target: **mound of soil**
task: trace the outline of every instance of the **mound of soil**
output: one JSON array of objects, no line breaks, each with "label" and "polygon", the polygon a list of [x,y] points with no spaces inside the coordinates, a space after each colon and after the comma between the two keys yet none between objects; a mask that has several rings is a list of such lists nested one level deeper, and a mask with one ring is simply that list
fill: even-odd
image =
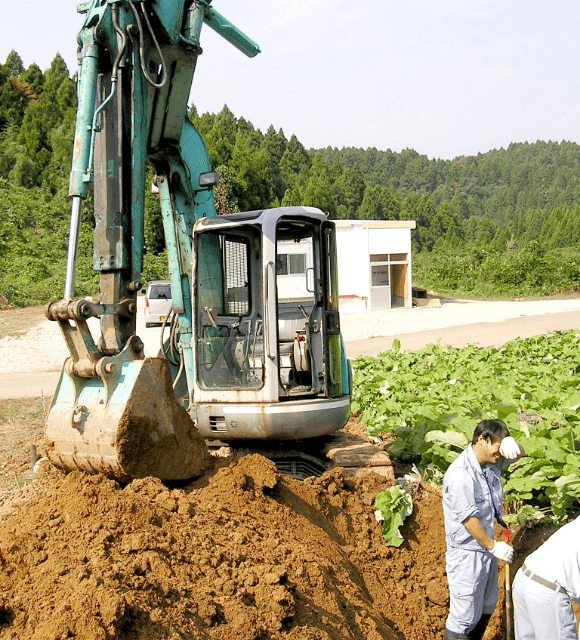
[{"label": "mound of soil", "polygon": [[[103,477],[49,470],[47,477],[26,487],[18,503],[6,503],[0,511],[0,640],[59,640],[72,637],[84,640],[340,640],[429,640],[442,637],[448,602],[444,555],[445,549],[440,493],[425,485],[414,495],[414,510],[401,531],[406,541],[399,548],[385,547],[371,506],[377,493],[385,488],[385,479],[370,472],[358,478],[347,478],[340,467],[301,482],[278,474],[272,462],[256,454],[217,466],[193,484],[172,489],[151,478],[136,480],[124,487]],[[546,538],[536,529],[531,537],[523,530],[516,537],[517,565],[529,550]],[[503,590],[485,640],[503,638]]]},{"label": "mound of soil", "polygon": [[35,491],[9,516],[7,510],[0,528],[0,638],[42,640],[80,637],[84,640],[186,638],[231,640],[288,639],[321,640],[342,638],[372,640],[396,638],[422,639],[440,636],[446,615],[447,591],[442,562],[444,547],[439,497],[427,491],[417,494],[415,513],[408,519],[403,531],[406,541],[400,549],[385,547],[371,507],[376,494],[385,487],[383,478],[371,473],[360,479],[346,479],[339,467],[321,477],[300,481],[277,474],[272,462],[256,454],[211,471],[189,487],[170,489],[151,477],[134,481],[125,487],[102,477],[51,470],[48,478],[28,491]]}]

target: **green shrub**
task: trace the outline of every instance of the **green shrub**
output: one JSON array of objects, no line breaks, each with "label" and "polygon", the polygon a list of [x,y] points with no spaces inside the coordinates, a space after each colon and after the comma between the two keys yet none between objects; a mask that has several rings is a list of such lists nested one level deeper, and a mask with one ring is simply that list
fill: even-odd
[{"label": "green shrub", "polygon": [[413,257],[413,275],[415,284],[431,289],[443,294],[468,296],[515,297],[534,295],[551,295],[558,292],[576,291],[580,286],[580,253],[574,250],[563,251],[559,250],[543,253],[535,244],[527,246],[518,252],[508,251],[501,253],[488,252],[482,249],[458,252],[442,251],[422,252]]}]

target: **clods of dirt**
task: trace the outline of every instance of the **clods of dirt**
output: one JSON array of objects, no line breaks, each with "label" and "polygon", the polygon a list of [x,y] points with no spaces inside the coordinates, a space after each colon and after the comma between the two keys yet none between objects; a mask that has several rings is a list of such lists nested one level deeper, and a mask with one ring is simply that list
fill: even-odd
[{"label": "clods of dirt", "polygon": [[[155,478],[138,479],[123,487],[111,479],[74,472],[66,474],[50,467],[46,476],[27,486],[19,501],[8,501],[0,510],[0,640],[162,640],[431,640],[441,638],[449,604],[445,570],[445,545],[440,492],[424,484],[414,496],[414,510],[401,530],[405,540],[400,548],[385,547],[373,511],[373,500],[386,484],[384,477],[369,472],[358,478],[346,477],[338,466],[321,477],[300,481],[278,474],[272,461],[253,453],[230,463],[221,461],[193,484],[170,489]],[[516,566],[549,535],[550,529],[540,528],[515,535]],[[504,639],[503,590],[484,640]]]},{"label": "clods of dirt", "polygon": [[172,489],[151,478],[136,480],[124,487],[104,477],[52,471],[0,525],[0,636],[1,640],[80,638],[87,640],[217,639],[222,640],[338,640],[431,639],[441,634],[446,614],[447,592],[442,559],[444,551],[439,497],[426,490],[415,496],[416,510],[404,526],[405,543],[398,549],[385,547],[371,505],[386,481],[370,473],[359,479],[345,478],[340,468],[301,482],[278,474],[273,463],[259,455],[248,455],[222,468],[215,468],[190,486]]}]

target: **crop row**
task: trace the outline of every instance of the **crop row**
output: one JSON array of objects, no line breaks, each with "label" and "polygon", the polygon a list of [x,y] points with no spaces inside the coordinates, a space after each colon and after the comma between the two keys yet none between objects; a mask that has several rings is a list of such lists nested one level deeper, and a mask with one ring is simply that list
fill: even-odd
[{"label": "crop row", "polygon": [[359,422],[366,425],[369,435],[383,439],[389,435],[393,437],[387,448],[392,458],[416,462],[426,478],[438,482],[449,465],[470,442],[475,425],[483,418],[496,418],[505,422],[512,436],[521,442],[527,455],[509,467],[505,474],[505,499],[518,513],[520,522],[547,516],[561,518],[580,499],[580,335],[578,331],[569,330],[508,342],[500,348],[471,345],[460,349],[433,343],[420,350],[401,352],[399,340],[394,340],[392,348],[374,357],[360,357],[353,361],[353,411],[360,413]]}]

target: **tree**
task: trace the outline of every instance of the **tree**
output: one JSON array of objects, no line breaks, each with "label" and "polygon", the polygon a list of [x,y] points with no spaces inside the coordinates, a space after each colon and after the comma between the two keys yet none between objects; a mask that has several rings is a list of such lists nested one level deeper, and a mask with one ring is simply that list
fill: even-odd
[{"label": "tree", "polygon": [[32,63],[20,76],[21,82],[28,87],[37,100],[43,89],[44,81],[44,76],[40,68],[36,63]]},{"label": "tree", "polygon": [[345,169],[342,174],[336,181],[333,186],[333,192],[337,205],[342,205],[345,207],[349,217],[354,217],[362,202],[366,185],[365,180],[357,163],[354,167]]},{"label": "tree", "polygon": [[311,157],[302,144],[298,141],[297,137],[293,134],[290,139],[280,161],[280,174],[284,184],[293,187],[306,183],[311,162]]},{"label": "tree", "polygon": [[214,197],[217,215],[222,215],[239,212],[240,208],[235,193],[241,191],[242,187],[239,183],[234,173],[225,164],[216,169],[220,175],[219,183],[214,188]]},{"label": "tree", "polygon": [[[158,194],[154,193],[149,188],[145,190],[144,203],[144,250],[146,254],[155,255],[162,253],[165,248],[165,239],[161,211],[161,207]],[[149,167],[146,173],[146,184],[151,185],[153,181],[153,169]]]},{"label": "tree", "polygon": [[19,125],[22,120],[24,110],[28,102],[27,96],[25,94],[26,88],[17,80],[24,70],[22,61],[19,55],[13,50],[9,53],[5,62],[0,68],[0,131],[3,129],[11,122],[15,123]]},{"label": "tree", "polygon": [[357,217],[361,219],[388,220],[394,220],[399,219],[401,204],[398,198],[392,192],[389,188],[378,185],[373,186],[369,186],[365,189],[363,199],[357,213]]},{"label": "tree", "polygon": [[237,184],[243,188],[234,189],[234,194],[241,210],[254,210],[267,207],[271,201],[273,196],[268,177],[267,167],[268,163],[267,153],[263,149],[252,151],[251,137],[241,130],[236,136],[236,140],[229,165],[230,168],[236,176]]},{"label": "tree", "polygon": [[19,77],[23,73],[24,69],[23,63],[21,58],[15,50],[11,50],[11,52],[9,53],[5,62],[2,66],[2,71],[9,77]]},{"label": "tree", "polygon": [[272,125],[270,125],[261,143],[261,148],[266,154],[266,170],[268,179],[271,185],[274,196],[279,200],[284,196],[285,187],[280,168],[280,163],[287,146],[287,141],[282,130],[277,133]]},{"label": "tree", "polygon": [[[53,143],[61,142],[67,146],[70,152],[73,140],[61,131],[62,135],[55,135],[51,142],[51,132],[62,124],[64,119],[68,115],[69,136],[76,107],[76,90],[73,82],[69,77],[65,61],[58,53],[53,60],[50,68],[44,75],[43,90],[37,101],[28,105],[22,123],[19,134],[19,142],[25,146],[36,169],[35,184],[39,185],[45,180],[52,182],[48,168],[53,148]],[[65,150],[58,151],[66,154]]]},{"label": "tree", "polygon": [[227,164],[230,162],[236,141],[237,127],[237,121],[234,115],[225,104],[223,109],[215,118],[211,129],[205,137],[205,143],[207,147],[210,161],[210,166],[217,166]]},{"label": "tree", "polygon": [[324,177],[318,176],[311,176],[308,181],[302,195],[304,205],[317,207],[330,216],[328,217],[334,217],[336,209],[332,193],[329,182]]},{"label": "tree", "polygon": [[297,186],[292,189],[288,188],[285,192],[281,202],[281,207],[294,206],[302,206],[304,202],[301,188]]}]

